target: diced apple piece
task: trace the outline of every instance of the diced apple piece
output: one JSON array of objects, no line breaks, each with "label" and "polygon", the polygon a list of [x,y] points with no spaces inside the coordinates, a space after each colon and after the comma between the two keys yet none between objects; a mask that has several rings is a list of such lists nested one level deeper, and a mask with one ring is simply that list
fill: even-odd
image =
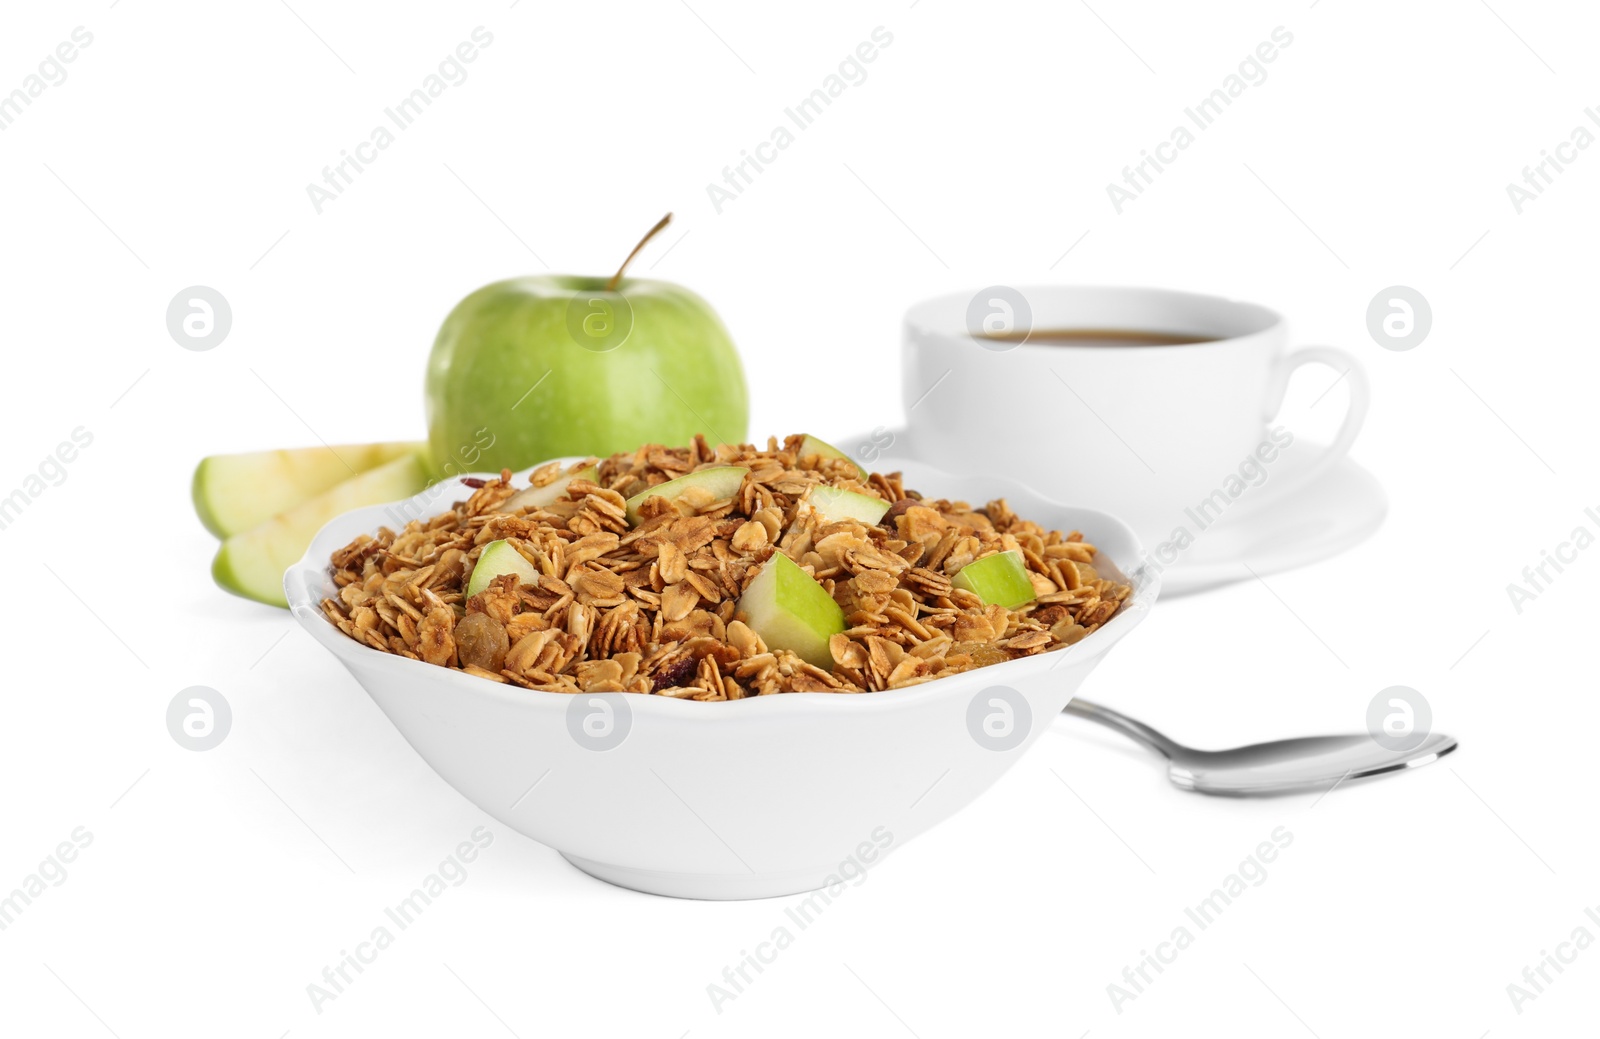
[{"label": "diced apple piece", "polygon": [[515,494],[498,508],[504,511],[512,512],[525,508],[544,507],[550,505],[566,493],[569,483],[576,480],[597,480],[599,467],[592,465],[569,474],[564,473],[551,483],[543,487],[529,487]]},{"label": "diced apple piece", "polygon": [[890,503],[878,497],[818,484],[810,489],[807,499],[823,523],[832,523],[847,519],[853,519],[870,526],[878,524],[890,507]]},{"label": "diced apple piece", "polygon": [[804,437],[797,454],[798,459],[814,456],[843,459],[851,462],[856,468],[861,479],[865,482],[869,477],[869,472],[846,453],[822,440],[808,434]]},{"label": "diced apple piece", "polygon": [[539,571],[507,541],[502,539],[491,542],[482,549],[468,582],[466,594],[469,598],[483,591],[494,578],[508,574],[516,574],[521,584],[537,586],[539,578]]},{"label": "diced apple piece", "polygon": [[252,528],[364,472],[408,454],[421,454],[427,445],[410,441],[264,451],[207,456],[198,463],[192,481],[192,497],[196,511],[205,528],[222,540]]},{"label": "diced apple piece", "polygon": [[987,604],[1013,609],[1032,601],[1037,595],[1020,551],[1012,550],[981,557],[963,567],[952,579],[952,586],[975,593]]},{"label": "diced apple piece", "polygon": [[816,667],[831,671],[834,665],[829,648],[830,636],[846,630],[844,612],[824,588],[782,552],[775,552],[746,588],[738,603],[735,615],[760,636],[770,649],[791,651]]},{"label": "diced apple piece", "polygon": [[412,496],[429,484],[420,456],[409,453],[349,479],[249,530],[226,538],[214,560],[211,574],[218,585],[229,592],[274,606],[287,607],[283,586],[284,571],[302,557],[316,533],[330,520],[355,508],[387,503]]},{"label": "diced apple piece", "polygon": [[724,466],[699,470],[649,488],[626,500],[627,518],[631,524],[637,525],[641,519],[639,509],[649,497],[659,496],[672,501],[691,489],[702,489],[710,494],[709,501],[723,501],[733,498],[738,492],[748,469],[735,466]]}]

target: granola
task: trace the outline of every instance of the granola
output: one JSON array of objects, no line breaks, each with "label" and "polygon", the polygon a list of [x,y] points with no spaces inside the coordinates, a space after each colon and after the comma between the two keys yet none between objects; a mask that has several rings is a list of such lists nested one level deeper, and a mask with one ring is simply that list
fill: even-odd
[{"label": "granola", "polygon": [[[801,435],[766,444],[709,446],[701,436],[685,449],[650,445],[600,461],[593,479],[575,478],[597,461],[546,465],[531,473],[528,486],[556,491],[549,504],[505,509],[517,489],[508,470],[493,480],[465,480],[472,494],[443,514],[355,539],[332,555],[331,574],[338,593],[321,604],[327,618],[351,638],[376,649],[529,689],[558,692],[631,692],[707,701],[789,692],[857,693],[902,687],[1074,644],[1112,618],[1133,590],[1078,532],[1049,531],[1014,514],[1003,499],[975,508],[964,502],[925,498],[902,485],[900,473],[863,475],[849,459],[799,454]],[[737,603],[746,586],[774,552],[782,552],[818,581],[842,608],[848,626],[828,642],[832,666],[826,670],[767,643],[739,617]],[[951,581],[968,562],[1005,550],[1020,552],[1037,598],[1013,610],[989,604]],[[646,497],[630,527],[625,501],[649,488],[700,469],[731,465],[749,469],[734,497],[713,501],[707,493]],[[803,503],[810,488],[822,484],[879,498],[893,505],[876,526],[851,519],[828,523]],[[504,574],[470,597],[466,589],[480,551],[504,538],[537,574],[533,584]]]}]

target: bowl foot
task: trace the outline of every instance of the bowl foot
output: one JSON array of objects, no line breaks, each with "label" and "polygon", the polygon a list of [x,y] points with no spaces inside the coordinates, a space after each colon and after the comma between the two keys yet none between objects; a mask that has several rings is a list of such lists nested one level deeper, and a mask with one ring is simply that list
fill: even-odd
[{"label": "bowl foot", "polygon": [[837,866],[774,874],[694,874],[661,872],[606,864],[560,852],[563,858],[586,874],[619,887],[650,894],[680,898],[710,900],[741,900],[777,897],[811,891],[839,881]]}]

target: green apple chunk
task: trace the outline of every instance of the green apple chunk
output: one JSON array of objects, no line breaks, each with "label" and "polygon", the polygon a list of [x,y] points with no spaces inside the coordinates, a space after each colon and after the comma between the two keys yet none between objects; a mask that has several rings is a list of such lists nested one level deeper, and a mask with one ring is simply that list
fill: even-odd
[{"label": "green apple chunk", "polygon": [[975,593],[987,604],[1013,609],[1032,601],[1037,595],[1020,551],[1013,550],[998,553],[977,559],[963,567],[952,579],[952,586]]},{"label": "green apple chunk", "polygon": [[631,525],[637,525],[641,519],[639,508],[651,497],[659,496],[672,501],[692,489],[702,489],[710,493],[709,501],[723,501],[733,498],[738,492],[748,469],[736,466],[721,466],[696,471],[649,488],[626,500],[627,517]]},{"label": "green apple chunk", "polygon": [[482,550],[468,582],[466,593],[469,598],[483,591],[494,578],[508,574],[516,574],[521,584],[538,586],[539,571],[509,543],[504,539],[491,542]]},{"label": "green apple chunk", "polygon": [[842,609],[821,585],[782,552],[775,552],[746,588],[737,605],[736,615],[763,639],[769,649],[790,651],[817,667],[830,671],[834,665],[829,646],[831,636],[845,630],[846,624]]},{"label": "green apple chunk", "polygon": [[408,452],[400,457],[348,479],[321,494],[299,504],[250,529],[224,540],[213,562],[212,572],[215,583],[229,592],[274,606],[287,607],[283,589],[284,571],[302,557],[316,533],[330,520],[353,509],[395,501],[412,496],[428,485],[424,465],[419,456]]},{"label": "green apple chunk", "polygon": [[595,481],[598,477],[598,466],[592,465],[572,473],[560,475],[554,482],[542,487],[529,487],[517,493],[498,507],[505,512],[512,512],[526,508],[540,508],[550,505],[565,494],[569,483],[578,480]]},{"label": "green apple chunk", "polygon": [[871,526],[878,523],[891,506],[889,502],[877,497],[823,485],[813,486],[808,495],[808,500],[823,523],[830,523],[852,519]]},{"label": "green apple chunk", "polygon": [[855,465],[860,477],[864,481],[869,478],[869,472],[846,453],[822,440],[807,433],[800,446],[797,457],[801,459],[813,456],[842,459],[849,461]]},{"label": "green apple chunk", "polygon": [[205,528],[222,540],[249,529],[320,494],[356,475],[408,454],[424,452],[426,444],[407,442],[390,442],[240,453],[208,456],[197,465],[192,482],[192,496],[196,511]]}]

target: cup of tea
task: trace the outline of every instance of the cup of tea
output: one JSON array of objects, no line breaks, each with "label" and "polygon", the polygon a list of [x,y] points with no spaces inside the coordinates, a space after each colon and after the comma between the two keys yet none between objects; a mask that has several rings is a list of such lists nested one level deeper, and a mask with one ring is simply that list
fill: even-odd
[{"label": "cup of tea", "polygon": [[[955,473],[1002,473],[1058,500],[1107,509],[1132,524],[1147,545],[1158,545],[1179,529],[1203,528],[1237,503],[1266,504],[1316,480],[1349,451],[1369,408],[1370,390],[1364,370],[1349,352],[1320,345],[1290,349],[1288,325],[1282,315],[1257,304],[1171,290],[1123,287],[999,286],[934,298],[911,307],[904,321],[902,388],[907,434],[919,459]],[[1276,421],[1292,372],[1305,364],[1324,364],[1339,373],[1350,394],[1344,420],[1330,445],[1311,445]]]}]

